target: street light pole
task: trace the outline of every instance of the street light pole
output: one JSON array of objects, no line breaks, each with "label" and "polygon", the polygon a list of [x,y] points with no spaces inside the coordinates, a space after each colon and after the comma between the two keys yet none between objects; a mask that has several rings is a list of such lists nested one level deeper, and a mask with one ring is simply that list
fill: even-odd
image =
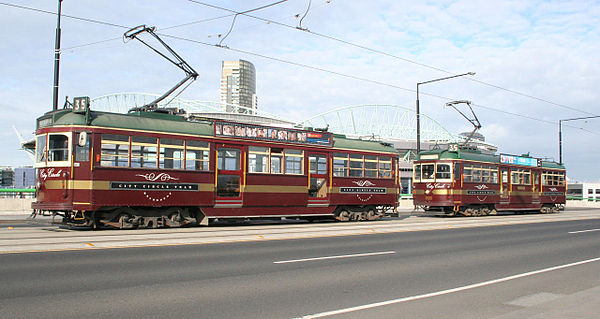
[{"label": "street light pole", "polygon": [[419,86],[423,84],[427,84],[429,83],[441,81],[454,78],[461,77],[467,75],[475,75],[475,72],[469,72],[467,73],[450,76],[436,79],[423,82],[418,82],[416,86],[416,117],[417,125],[416,129],[417,137],[416,145],[417,155],[420,151],[420,114],[419,91]]},{"label": "street light pole", "polygon": [[600,116],[587,116],[589,117],[584,117],[565,119],[559,120],[559,164],[563,165],[562,158],[562,122],[570,121],[587,119],[596,118],[600,118]]},{"label": "street light pole", "polygon": [[58,108],[58,103],[59,81],[59,71],[60,53],[61,31],[60,27],[61,9],[61,5],[63,0],[58,0],[58,12],[56,33],[55,40],[55,50],[54,71],[54,75],[53,98],[53,111],[56,111]]}]

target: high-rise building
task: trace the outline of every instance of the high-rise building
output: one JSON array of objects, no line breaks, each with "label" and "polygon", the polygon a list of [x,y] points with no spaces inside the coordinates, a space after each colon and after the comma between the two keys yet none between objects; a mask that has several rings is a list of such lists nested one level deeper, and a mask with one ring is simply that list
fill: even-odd
[{"label": "high-rise building", "polygon": [[[221,91],[221,102],[226,104],[237,105],[254,110],[257,110],[256,84],[256,74],[254,65],[248,61],[242,60],[235,61],[222,61],[222,68]],[[227,106],[226,111],[230,112],[233,111],[232,107]],[[237,110],[241,113],[247,113],[243,110]]]}]

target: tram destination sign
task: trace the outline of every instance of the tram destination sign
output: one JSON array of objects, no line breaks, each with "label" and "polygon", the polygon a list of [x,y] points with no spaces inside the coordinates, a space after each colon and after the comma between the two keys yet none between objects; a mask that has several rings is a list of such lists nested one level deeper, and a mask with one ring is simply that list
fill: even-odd
[{"label": "tram destination sign", "polygon": [[232,137],[253,140],[270,141],[310,145],[333,146],[333,141],[332,134],[328,132],[319,132],[293,129],[273,127],[255,125],[249,124],[234,123],[215,121],[215,136],[226,137]]},{"label": "tram destination sign", "polygon": [[541,166],[541,160],[536,158],[527,157],[511,155],[504,154],[500,154],[500,163],[504,163],[508,164],[535,167]]}]

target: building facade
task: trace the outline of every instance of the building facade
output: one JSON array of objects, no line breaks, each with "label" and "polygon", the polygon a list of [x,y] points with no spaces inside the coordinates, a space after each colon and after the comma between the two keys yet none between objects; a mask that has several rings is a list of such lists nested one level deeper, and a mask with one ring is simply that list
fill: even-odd
[{"label": "building facade", "polygon": [[583,200],[594,201],[600,201],[600,183],[596,182],[597,183],[583,182],[578,182],[574,183],[568,183],[567,196],[577,200],[579,199]]},{"label": "building facade", "polygon": [[[244,60],[238,60],[236,61],[222,61],[222,67],[221,90],[221,103],[241,106],[251,110],[242,109],[238,109],[238,113],[255,113],[251,111],[257,109],[256,82],[256,72],[253,64]],[[234,110],[230,107],[226,105],[226,111],[231,112]]]}]

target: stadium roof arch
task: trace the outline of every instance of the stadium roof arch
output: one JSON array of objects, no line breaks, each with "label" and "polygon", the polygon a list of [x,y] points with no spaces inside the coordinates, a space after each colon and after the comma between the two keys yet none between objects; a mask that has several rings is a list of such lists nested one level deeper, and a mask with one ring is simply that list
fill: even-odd
[{"label": "stadium roof arch", "polygon": [[[392,143],[399,149],[411,150],[415,148],[416,130],[416,115],[413,109],[396,105],[368,104],[340,107],[300,120],[289,119],[257,109],[248,108],[237,105],[231,105],[219,102],[202,101],[175,98],[160,102],[158,107],[184,109],[187,114],[203,117],[277,126],[303,128],[307,127],[318,128],[326,128],[332,132],[343,134],[354,138],[384,141]],[[122,113],[126,113],[132,108],[144,106],[154,100],[159,94],[139,93],[116,93],[98,97],[91,100],[91,107],[95,110]],[[436,121],[424,114],[420,114],[422,144],[431,146],[436,144],[459,143],[464,141],[464,137],[451,133]],[[482,141],[475,140],[471,141],[479,148],[488,151],[495,152],[498,147]]]}]

